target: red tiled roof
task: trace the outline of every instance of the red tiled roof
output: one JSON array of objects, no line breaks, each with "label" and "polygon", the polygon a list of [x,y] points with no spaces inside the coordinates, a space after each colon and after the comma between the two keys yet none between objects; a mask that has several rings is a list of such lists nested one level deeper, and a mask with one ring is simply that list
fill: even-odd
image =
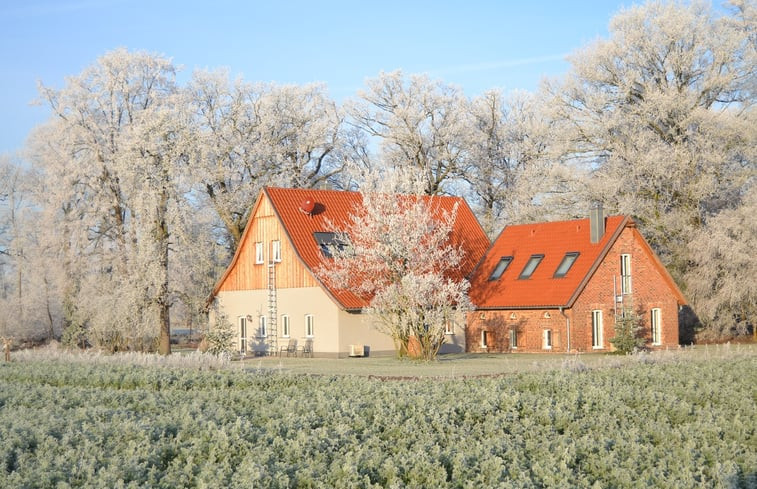
[{"label": "red tiled roof", "polygon": [[[590,243],[590,219],[507,226],[488,250],[471,277],[470,299],[477,308],[515,308],[567,306],[595,264],[614,241],[630,219],[623,216],[606,217],[606,232],[597,244]],[[564,277],[555,278],[554,274],[566,254],[572,252],[579,252],[578,257]],[[531,255],[543,255],[543,258],[529,279],[518,279]],[[514,257],[500,279],[489,281],[489,277],[501,258]]]},{"label": "red tiled roof", "polygon": [[[362,204],[361,193],[345,191],[277,188],[268,187],[263,190],[268,197],[295,249],[304,264],[312,271],[316,270],[324,258],[313,236],[314,232],[329,231],[328,220],[338,227],[348,222],[350,217]],[[489,240],[468,205],[461,197],[423,197],[427,199],[434,198],[440,209],[451,211],[456,203],[459,204],[452,240],[464,248],[466,258],[460,269],[461,276],[469,275],[489,246]],[[359,309],[367,305],[365,301],[349,291],[333,289],[324,284],[327,291],[346,309]],[[315,202],[313,212],[309,215],[300,210],[301,204],[309,199]]]}]

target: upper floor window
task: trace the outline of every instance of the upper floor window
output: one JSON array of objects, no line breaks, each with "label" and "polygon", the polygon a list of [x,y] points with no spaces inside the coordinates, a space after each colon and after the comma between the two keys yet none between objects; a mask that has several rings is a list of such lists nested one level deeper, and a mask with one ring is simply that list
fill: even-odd
[{"label": "upper floor window", "polygon": [[279,240],[275,240],[271,242],[271,248],[272,260],[275,262],[281,262],[281,241]]},{"label": "upper floor window", "polygon": [[629,294],[632,292],[631,269],[631,254],[622,254],[620,258],[621,291],[623,295]]},{"label": "upper floor window", "polygon": [[528,279],[534,272],[541,261],[544,257],[543,253],[536,255],[532,255],[529,259],[527,263],[521,273],[518,279]]},{"label": "upper floor window", "polygon": [[502,257],[494,269],[488,280],[493,281],[499,279],[508,267],[514,257],[510,256],[505,256],[507,257]]},{"label": "upper floor window", "polygon": [[264,263],[264,250],[263,243],[261,242],[256,242],[255,245],[255,262],[256,264],[260,264]]},{"label": "upper floor window", "polygon": [[568,272],[576,260],[579,255],[579,252],[569,252],[565,254],[563,259],[555,272],[554,277],[559,278],[564,277]]}]

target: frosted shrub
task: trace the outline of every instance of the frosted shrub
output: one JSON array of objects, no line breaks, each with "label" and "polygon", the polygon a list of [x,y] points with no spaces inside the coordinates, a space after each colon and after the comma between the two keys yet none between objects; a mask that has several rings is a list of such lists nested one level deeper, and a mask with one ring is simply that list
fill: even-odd
[{"label": "frosted shrub", "polygon": [[208,353],[214,355],[223,355],[229,357],[233,350],[235,333],[232,326],[221,316],[212,329],[204,335],[202,349]]},{"label": "frosted shrub", "polygon": [[225,368],[229,366],[230,360],[229,356],[198,352],[194,352],[183,354],[175,354],[167,356],[140,352],[106,353],[99,350],[69,350],[58,347],[57,342],[42,348],[22,350],[14,353],[13,360],[21,362],[52,362],[64,364],[84,364],[108,366],[128,366],[186,368],[205,370]]},{"label": "frosted shrub", "polygon": [[[754,449],[754,386],[757,382],[757,351],[713,349],[713,358],[688,357],[686,362],[635,363],[636,355],[610,357],[624,368],[584,368],[577,357],[564,364],[583,373],[560,370],[524,373],[494,378],[394,381],[347,376],[304,376],[234,370],[205,371],[164,367],[179,359],[208,359],[208,355],[88,355],[92,362],[59,361],[77,356],[62,350],[24,352],[28,361],[3,364],[0,370],[0,462],[2,487],[534,487],[553,488],[576,487],[757,487],[757,453]],[[678,355],[645,354],[642,358],[679,359]]]}]

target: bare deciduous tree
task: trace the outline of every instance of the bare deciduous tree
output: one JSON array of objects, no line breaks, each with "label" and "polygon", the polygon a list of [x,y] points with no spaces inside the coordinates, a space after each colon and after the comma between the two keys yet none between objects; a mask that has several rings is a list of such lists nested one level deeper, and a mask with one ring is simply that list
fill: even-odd
[{"label": "bare deciduous tree", "polygon": [[317,186],[336,176],[342,169],[341,151],[343,143],[341,115],[334,102],[329,99],[323,85],[283,85],[248,84],[238,80],[232,83],[225,72],[196,72],[184,93],[184,104],[191,112],[193,157],[191,163],[197,187],[217,213],[222,223],[227,247],[232,253],[238,244],[248,220],[251,203],[264,185],[306,188]]},{"label": "bare deciduous tree", "polygon": [[750,326],[753,330],[753,334],[757,335],[757,257],[757,225],[754,220],[757,213],[757,190],[752,187],[747,193],[742,203],[733,209],[725,209],[709,220],[706,226],[696,233],[689,246],[693,266],[687,275],[688,292],[697,305],[696,313],[709,329],[705,332],[718,337],[746,333]]},{"label": "bare deciduous tree", "polygon": [[551,86],[556,119],[569,131],[563,140],[565,157],[583,161],[593,175],[585,181],[585,200],[603,201],[610,211],[633,215],[641,225],[645,235],[677,279],[681,280],[689,269],[688,245],[710,215],[738,201],[753,170],[757,133],[751,114],[754,102],[755,58],[754,5],[750,2],[741,2],[742,10],[731,16],[718,16],[706,4],[699,2],[686,3],[654,1],[619,12],[610,23],[610,39],[595,42],[572,57],[573,69],[562,86]]},{"label": "bare deciduous tree", "polygon": [[433,195],[449,192],[449,185],[461,177],[465,170],[464,136],[468,124],[465,98],[458,89],[420,75],[412,75],[407,78],[399,71],[382,73],[375,79],[368,80],[366,90],[359,92],[359,99],[347,105],[354,124],[380,143],[380,161],[383,166],[394,168],[410,167],[424,179],[424,194]]},{"label": "bare deciduous tree", "polygon": [[161,353],[170,354],[170,287],[168,281],[168,250],[174,222],[169,217],[169,207],[176,204],[181,194],[181,181],[176,170],[179,166],[179,123],[175,113],[175,69],[168,58],[141,52],[132,53],[120,49],[106,54],[76,77],[71,77],[63,89],[57,90],[41,86],[40,93],[56,116],[45,133],[46,139],[33,143],[42,148],[35,163],[51,183],[60,177],[61,189],[48,194],[50,211],[58,214],[74,237],[60,236],[78,259],[68,271],[75,273],[77,307],[83,316],[79,322],[88,324],[93,339],[111,348],[147,347],[154,338],[159,338],[158,348]]}]

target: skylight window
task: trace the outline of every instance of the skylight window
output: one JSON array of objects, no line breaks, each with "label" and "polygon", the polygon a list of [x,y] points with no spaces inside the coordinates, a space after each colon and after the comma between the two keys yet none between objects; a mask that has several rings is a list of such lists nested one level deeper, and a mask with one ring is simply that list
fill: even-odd
[{"label": "skylight window", "polygon": [[494,269],[488,280],[493,281],[499,279],[512,261],[512,256],[505,256],[507,257],[502,257]]},{"label": "skylight window", "polygon": [[541,254],[537,255],[532,255],[521,273],[518,279],[526,279],[530,278],[538,266],[541,261],[544,257],[544,255]]},{"label": "skylight window", "polygon": [[579,252],[569,252],[565,254],[563,259],[555,272],[554,277],[559,278],[564,277],[568,272],[579,255]]},{"label": "skylight window", "polygon": [[313,233],[315,241],[318,245],[321,252],[326,258],[333,258],[332,250],[335,249],[341,251],[346,247],[346,243],[338,239],[336,233],[330,232],[315,232]]}]

